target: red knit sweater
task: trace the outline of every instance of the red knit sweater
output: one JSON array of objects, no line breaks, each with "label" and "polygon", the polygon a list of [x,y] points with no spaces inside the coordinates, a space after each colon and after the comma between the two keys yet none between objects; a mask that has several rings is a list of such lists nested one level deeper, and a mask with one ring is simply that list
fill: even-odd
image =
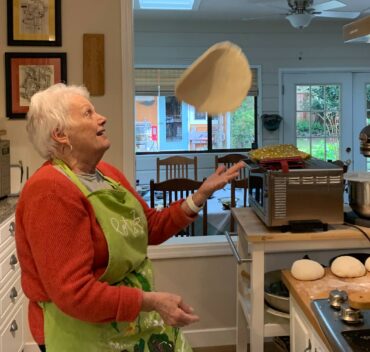
[{"label": "red knit sweater", "polygon": [[[21,269],[22,287],[29,300],[29,323],[31,332],[37,344],[44,344],[43,313],[37,302],[42,301],[52,301],[65,313],[78,319],[91,322],[130,321],[134,320],[140,311],[142,302],[142,290],[121,286],[111,286],[98,280],[106,268],[108,260],[107,244],[103,233],[95,217],[93,209],[86,197],[80,191],[67,177],[52,166],[50,162],[46,162],[28,181],[21,194],[16,211],[16,244]],[[130,185],[124,175],[107,163],[100,162],[98,168],[103,174],[118,181],[138,198],[146,214],[149,229],[148,238],[149,244],[158,244],[164,241],[194,220],[183,212],[178,202],[160,212],[150,208]]]}]

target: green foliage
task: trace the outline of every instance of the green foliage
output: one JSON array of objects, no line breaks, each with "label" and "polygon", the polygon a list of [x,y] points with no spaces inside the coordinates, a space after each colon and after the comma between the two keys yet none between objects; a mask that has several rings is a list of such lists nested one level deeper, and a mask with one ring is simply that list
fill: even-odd
[{"label": "green foliage", "polygon": [[231,115],[231,148],[250,148],[255,139],[255,123],[254,118],[255,114],[254,107],[254,97],[248,97],[244,99],[240,107],[235,111]]}]

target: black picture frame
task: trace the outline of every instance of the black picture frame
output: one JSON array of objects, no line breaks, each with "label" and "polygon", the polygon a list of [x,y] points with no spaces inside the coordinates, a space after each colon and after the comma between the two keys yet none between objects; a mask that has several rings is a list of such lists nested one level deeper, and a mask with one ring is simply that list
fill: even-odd
[{"label": "black picture frame", "polygon": [[7,52],[5,55],[5,70],[6,92],[6,116],[11,119],[24,119],[28,110],[30,99],[35,92],[45,89],[54,84],[62,82],[66,83],[67,79],[67,60],[66,53],[31,53]]},{"label": "black picture frame", "polygon": [[62,46],[61,18],[61,0],[7,0],[7,40],[8,46]]}]

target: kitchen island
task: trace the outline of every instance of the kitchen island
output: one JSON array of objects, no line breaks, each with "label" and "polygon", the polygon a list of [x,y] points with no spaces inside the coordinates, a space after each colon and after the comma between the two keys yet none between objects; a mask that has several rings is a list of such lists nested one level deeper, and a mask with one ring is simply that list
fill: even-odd
[{"label": "kitchen island", "polygon": [[[250,352],[263,352],[264,337],[290,335],[289,320],[284,318],[265,313],[264,294],[264,275],[265,271],[283,268],[289,268],[294,261],[308,254],[310,258],[327,265],[330,258],[336,255],[365,249],[370,248],[370,242],[358,229],[344,225],[330,225],[328,231],[322,232],[299,233],[283,232],[275,228],[267,228],[256,215],[252,208],[233,208],[232,213],[238,225],[238,251],[240,258],[237,273],[237,352],[246,352],[248,341],[250,345]],[[362,228],[369,235],[370,229]]]}]

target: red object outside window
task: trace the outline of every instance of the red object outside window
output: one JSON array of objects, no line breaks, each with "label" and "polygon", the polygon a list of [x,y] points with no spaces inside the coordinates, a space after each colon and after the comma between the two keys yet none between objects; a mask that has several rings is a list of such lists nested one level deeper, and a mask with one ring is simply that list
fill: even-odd
[{"label": "red object outside window", "polygon": [[151,137],[152,141],[157,141],[158,139],[158,126],[156,125],[152,125],[151,128]]}]

